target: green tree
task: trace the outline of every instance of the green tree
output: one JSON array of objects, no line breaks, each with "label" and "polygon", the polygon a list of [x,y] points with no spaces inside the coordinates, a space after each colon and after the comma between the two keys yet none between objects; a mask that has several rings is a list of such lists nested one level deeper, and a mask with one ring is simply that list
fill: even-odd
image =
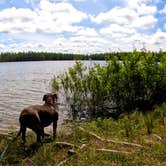
[{"label": "green tree", "polygon": [[72,110],[76,116],[85,112],[92,118],[100,116],[114,116],[115,117],[124,112],[128,114],[134,110],[141,110],[145,115],[147,111],[151,111],[155,105],[161,104],[166,101],[166,58],[165,53],[160,52],[159,54],[155,54],[151,52],[144,52],[146,51],[139,52],[135,51],[127,54],[125,53],[118,54],[115,56],[107,56],[105,65],[96,65],[92,67],[85,67],[81,62],[76,62],[75,66],[69,69],[69,71],[62,75],[54,79],[54,83],[59,84],[64,91],[68,99],[70,99],[69,103],[71,106]]}]

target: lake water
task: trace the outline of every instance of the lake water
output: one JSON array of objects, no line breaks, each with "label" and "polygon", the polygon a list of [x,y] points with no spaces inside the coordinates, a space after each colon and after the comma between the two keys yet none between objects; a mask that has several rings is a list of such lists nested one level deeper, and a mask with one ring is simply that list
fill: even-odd
[{"label": "lake water", "polygon": [[[19,120],[18,122],[19,115],[22,109],[30,105],[37,104],[43,104],[42,98],[44,94],[52,91],[51,85],[51,81],[53,77],[62,73],[74,65],[75,61],[35,61],[31,62],[14,62],[0,63],[0,133],[6,134],[14,130],[18,130],[19,126]],[[67,110],[61,106],[60,109],[60,117],[59,124],[61,124],[66,115],[65,113]],[[95,63],[99,63],[101,62],[87,61],[82,62],[86,65],[92,65]]]}]

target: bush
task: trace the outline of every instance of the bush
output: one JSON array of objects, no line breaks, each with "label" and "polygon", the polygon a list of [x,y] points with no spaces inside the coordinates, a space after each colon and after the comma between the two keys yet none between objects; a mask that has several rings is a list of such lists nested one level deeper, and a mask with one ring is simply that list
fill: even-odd
[{"label": "bush", "polygon": [[134,52],[126,54],[120,53],[115,56],[108,56],[105,65],[96,65],[92,67],[88,67],[84,66],[81,62],[77,62],[69,71],[53,79],[53,86],[56,91],[64,90],[64,94],[70,106],[70,111],[75,119],[79,117],[87,116],[91,118],[102,117],[107,117],[112,116],[116,118],[122,113],[130,113],[134,110],[142,111],[145,115],[147,111],[153,110],[154,106],[162,104],[166,99],[166,54],[161,52],[157,54],[143,51],[141,52],[134,51]]}]

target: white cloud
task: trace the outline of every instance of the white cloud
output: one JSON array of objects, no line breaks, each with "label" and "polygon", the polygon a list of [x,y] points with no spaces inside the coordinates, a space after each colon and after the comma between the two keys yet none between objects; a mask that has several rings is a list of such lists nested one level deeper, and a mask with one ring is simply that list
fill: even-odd
[{"label": "white cloud", "polygon": [[71,32],[75,32],[77,31],[79,27],[73,25],[73,24],[81,22],[82,20],[87,18],[87,16],[85,13],[81,12],[74,8],[71,4],[63,2],[61,3],[52,3],[47,0],[41,0],[40,3],[40,8],[36,8],[35,11],[31,10],[27,8],[17,9],[13,7],[14,8],[3,9],[5,10],[0,11],[0,32],[16,33],[25,32],[37,32],[52,33]]},{"label": "white cloud", "polygon": [[[164,43],[162,44],[166,43],[166,32],[162,32],[161,29],[158,29],[157,31],[153,36],[155,40],[155,43],[160,44],[161,44]],[[165,45],[166,47],[166,44]]]},{"label": "white cloud", "polygon": [[151,15],[147,15],[149,16],[144,16],[140,17],[133,21],[133,22],[131,26],[135,28],[144,30],[145,29],[149,29],[153,28],[157,21],[157,19],[153,16]]},{"label": "white cloud", "polygon": [[[125,0],[125,6],[115,7],[106,12],[102,12],[95,16],[89,15],[77,9],[71,4],[69,0],[40,0],[40,4],[34,7],[34,10],[26,8],[9,8],[0,11],[0,32],[6,32],[11,41],[4,40],[0,39],[0,51],[40,51],[74,53],[88,53],[113,51],[117,51],[121,50],[126,51],[130,51],[134,48],[140,49],[144,46],[152,50],[156,50],[160,48],[166,49],[166,32],[164,32],[160,29],[155,32],[157,33],[152,33],[152,29],[156,24],[158,20],[156,17],[157,9],[153,4],[148,5],[150,1],[156,1],[154,0],[131,0],[129,1]],[[86,19],[91,22],[90,26],[84,24],[84,26],[78,23]],[[166,7],[165,7],[159,12],[164,13]],[[98,27],[93,26],[92,23],[98,24]],[[31,0],[26,0],[29,3],[35,2]],[[74,0],[82,2],[88,0]],[[8,45],[4,45],[3,43],[8,43]],[[166,30],[166,23],[165,25],[164,24]]]},{"label": "white cloud", "polygon": [[[59,3],[55,3],[55,4],[50,2],[46,0],[41,0],[40,5],[39,15],[43,18],[43,17],[47,17],[44,19],[49,20],[47,19],[51,17],[53,20],[53,21],[57,22],[61,22],[62,24],[69,23],[67,24],[77,23],[81,22],[83,19],[87,18],[87,15],[85,13],[81,12],[73,7],[70,3],[63,2]],[[51,16],[49,17],[47,16]]]},{"label": "white cloud", "polygon": [[111,44],[112,45],[109,40],[104,39],[100,36],[96,37],[97,36],[93,36],[77,35],[72,37],[66,38],[60,35],[55,38],[55,37],[50,38],[47,36],[40,34],[38,34],[34,39],[33,35],[29,34],[21,34],[20,33],[19,38],[17,34],[13,34],[15,35],[12,37],[16,37],[20,39],[20,40],[24,39],[24,42],[12,44],[10,44],[5,48],[2,50],[7,51],[17,52],[20,51],[32,51],[30,50],[37,51],[57,52],[70,53],[80,53],[87,54],[97,52],[103,52],[108,51],[108,50],[107,46]]},{"label": "white cloud", "polygon": [[151,45],[155,46],[154,45],[156,38],[155,36],[149,34],[148,36],[145,31],[151,31],[151,30],[156,24],[158,20],[155,16],[157,10],[156,6],[150,6],[146,4],[150,1],[148,0],[142,0],[128,1],[126,0],[126,5],[123,7],[115,7],[106,12],[98,14],[97,16],[92,16],[90,17],[92,21],[101,25],[105,22],[105,26],[100,29],[100,34],[114,43],[117,43],[117,49],[128,50],[132,50],[133,48],[134,47],[140,49],[142,48],[144,44]]},{"label": "white cloud", "polygon": [[17,32],[21,32],[26,31],[33,32],[35,31],[35,27],[34,26],[35,20],[37,16],[38,15],[29,9],[17,9],[13,7],[14,8],[6,9],[2,10],[0,13],[0,32],[6,32],[10,33]]},{"label": "white cloud", "polygon": [[113,37],[122,36],[131,35],[129,34],[134,34],[136,32],[132,27],[129,31],[128,27],[123,27],[117,24],[111,24],[111,25],[105,28],[102,28],[100,31],[101,34],[111,35]]},{"label": "white cloud", "polygon": [[161,9],[159,13],[164,14],[166,14],[166,4],[162,10]]},{"label": "white cloud", "polygon": [[147,6],[146,4],[142,4],[138,6],[137,11],[140,16],[143,15],[152,15],[156,13],[157,11],[157,10],[156,6]]},{"label": "white cloud", "polygon": [[123,24],[127,24],[131,23],[134,19],[138,17],[138,15],[135,11],[128,8],[124,8],[116,7],[107,12],[103,13],[101,13],[97,16],[96,17],[92,16],[91,15],[91,20],[97,23],[101,23],[105,22],[114,23]]},{"label": "white cloud", "polygon": [[24,8],[24,9],[19,8],[21,9],[17,9],[14,7],[6,9],[5,9],[1,11],[0,12],[0,21],[6,23],[6,22],[10,23],[10,21],[13,23],[15,21],[25,22],[33,20],[37,16],[36,13],[35,13],[29,9],[27,8],[28,9]]},{"label": "white cloud", "polygon": [[85,28],[81,27],[76,34],[79,36],[86,36],[87,37],[98,36],[98,34],[95,29],[91,28]]},{"label": "white cloud", "polygon": [[[137,10],[133,8],[128,7],[123,8],[117,7],[114,8],[107,12],[103,13],[101,13],[95,17],[93,16],[91,16],[91,20],[95,22],[100,24],[101,23],[106,22],[110,24],[116,24],[124,26],[125,25],[129,25],[129,30],[132,26],[133,27],[140,29],[147,29],[153,27],[157,21],[157,20],[154,16],[154,15],[156,12],[156,7],[150,6],[151,7],[144,5],[146,4],[142,4],[141,6],[140,4],[140,10],[137,5]],[[133,7],[133,5],[131,6]]]},{"label": "white cloud", "polygon": [[[116,27],[116,23],[114,28],[112,26],[112,30],[115,28],[119,28],[119,32],[112,31],[112,35],[106,34],[102,34],[97,36],[93,36],[77,35],[72,37],[66,38],[62,36],[58,36],[55,38],[50,38],[47,36],[40,35],[36,36],[34,40],[32,40],[34,36],[26,35],[22,35],[22,38],[27,39],[24,42],[16,44],[11,44],[7,47],[3,48],[3,50],[14,51],[32,51],[30,50],[37,51],[57,52],[70,53],[81,53],[85,54],[97,52],[117,51],[121,50],[126,51],[132,51],[134,47],[135,48],[140,49],[144,46],[148,49],[152,51],[158,51],[160,47],[164,50],[166,47],[166,33],[161,31],[160,29],[155,33],[152,35],[148,35],[136,32],[136,33],[131,34],[126,32],[126,34],[122,33],[120,27]],[[124,30],[123,28],[122,31]]]},{"label": "white cloud", "polygon": [[[151,6],[147,6],[148,3],[149,5],[149,3],[154,5],[158,3],[160,0],[124,0],[126,4],[126,6],[130,7],[128,8],[136,9],[140,9],[141,5],[143,7],[144,5],[144,11],[145,9],[148,10],[145,8],[149,8],[150,10]],[[152,9],[153,11],[153,6]]]},{"label": "white cloud", "polygon": [[127,25],[129,25],[129,29],[131,27],[135,27],[141,29],[145,29],[153,27],[157,21],[157,20],[154,16],[157,10],[156,11],[156,7],[150,6],[151,7],[144,5],[146,4],[142,4],[141,6],[140,4],[140,11],[137,5],[137,8],[138,10],[133,9],[135,8],[126,7],[124,8],[116,7],[107,12],[103,13],[101,13],[95,17],[93,16],[91,16],[91,20],[99,24],[105,22],[112,24]]},{"label": "white cloud", "polygon": [[5,45],[0,43],[0,50],[5,48]]}]

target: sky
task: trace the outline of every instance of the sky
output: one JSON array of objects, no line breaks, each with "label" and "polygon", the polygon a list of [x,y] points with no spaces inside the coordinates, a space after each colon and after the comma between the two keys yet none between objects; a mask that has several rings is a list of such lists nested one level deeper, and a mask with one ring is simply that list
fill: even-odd
[{"label": "sky", "polygon": [[139,50],[143,48],[152,51],[157,51],[161,50],[166,51],[166,0],[0,0],[0,52],[18,52],[35,51],[54,52],[84,54],[124,51],[131,51],[135,49]]}]

